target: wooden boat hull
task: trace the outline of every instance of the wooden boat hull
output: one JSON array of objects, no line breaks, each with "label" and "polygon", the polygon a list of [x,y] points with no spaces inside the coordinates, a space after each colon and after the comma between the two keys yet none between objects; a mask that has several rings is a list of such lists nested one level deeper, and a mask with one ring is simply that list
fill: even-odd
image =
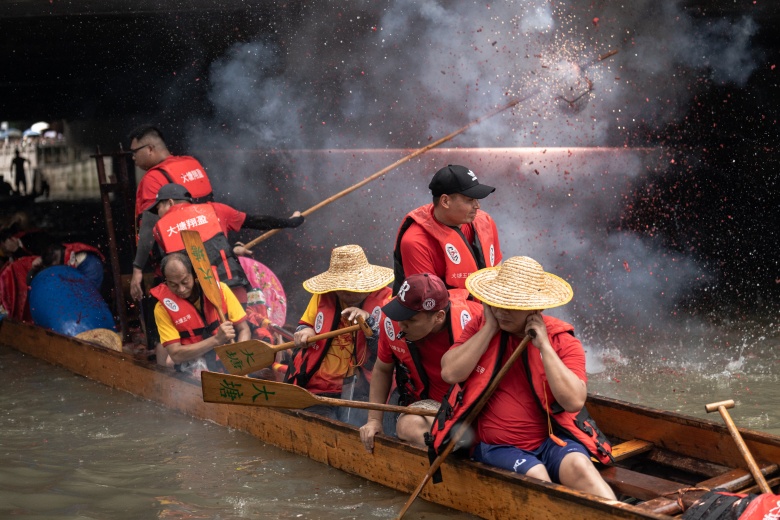
[{"label": "wooden boat hull", "polygon": [[[174,410],[246,432],[265,442],[405,493],[413,491],[428,470],[429,462],[425,451],[387,437],[377,438],[373,455],[364,451],[356,428],[305,412],[256,407],[203,403],[199,384],[189,378],[125,354],[108,350],[26,324],[5,320],[0,325],[0,343],[107,385],[159,403]],[[565,515],[581,519],[629,518],[668,519],[672,517],[639,506],[601,499],[554,484],[542,482],[452,456],[442,467],[443,483],[427,486],[420,495],[424,499],[485,518],[559,519]],[[731,468],[744,465],[725,428],[717,424],[593,396],[589,409],[603,430],[612,437],[620,439],[643,439],[663,448]],[[780,438],[755,432],[742,431],[746,441],[758,461],[780,462]]]}]

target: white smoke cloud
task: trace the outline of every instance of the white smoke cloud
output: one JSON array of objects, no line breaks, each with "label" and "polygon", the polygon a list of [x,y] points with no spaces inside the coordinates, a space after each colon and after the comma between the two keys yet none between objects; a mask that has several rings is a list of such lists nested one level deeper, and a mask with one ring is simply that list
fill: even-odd
[{"label": "white smoke cloud", "polygon": [[[363,244],[371,261],[388,265],[398,221],[408,211],[430,200],[426,185],[434,171],[448,162],[467,164],[486,182],[501,188],[484,203],[499,225],[505,256],[527,254],[571,281],[577,295],[569,311],[582,318],[590,335],[606,323],[645,328],[674,313],[676,300],[709,275],[684,255],[663,250],[653,239],[642,238],[619,228],[620,215],[637,182],[664,173],[666,163],[660,149],[649,155],[641,151],[593,153],[586,148],[641,142],[643,133],[680,120],[703,80],[744,84],[756,65],[749,46],[757,25],[749,18],[731,21],[694,18],[677,2],[638,1],[615,3],[523,1],[490,3],[397,0],[379,5],[369,2],[311,4],[291,32],[251,43],[239,43],[211,67],[210,79],[214,118],[192,131],[189,149],[212,151],[209,173],[214,177],[218,195],[251,212],[284,214],[295,209],[305,209],[408,153],[519,97],[528,98],[510,110],[477,125],[445,146],[484,148],[485,154],[443,149],[428,154],[313,215],[300,231],[285,232],[296,243],[259,249],[265,261],[286,281],[294,299],[306,300],[297,282],[326,268],[331,247],[351,243]],[[506,149],[531,147],[525,158]],[[360,149],[389,150],[375,155],[348,151]],[[562,153],[544,155],[546,147]],[[618,53],[600,60],[610,50]]]}]

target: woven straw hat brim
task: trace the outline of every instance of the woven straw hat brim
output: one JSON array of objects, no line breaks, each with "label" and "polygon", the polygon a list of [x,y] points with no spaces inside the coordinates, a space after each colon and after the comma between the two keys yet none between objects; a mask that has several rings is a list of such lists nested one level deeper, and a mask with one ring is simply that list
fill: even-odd
[{"label": "woven straw hat brim", "polygon": [[471,274],[466,281],[466,289],[478,299],[493,307],[515,310],[542,310],[562,306],[569,302],[573,297],[573,290],[567,282],[555,275],[544,272],[544,287],[538,290],[529,290],[523,286],[522,280],[512,280],[512,284],[499,278],[498,274],[502,266],[483,269]]},{"label": "woven straw hat brim", "polygon": [[303,287],[309,292],[315,294],[321,294],[334,291],[346,291],[362,293],[369,293],[387,286],[394,280],[393,269],[369,264],[356,271],[344,271],[337,273],[326,271],[303,282]]}]

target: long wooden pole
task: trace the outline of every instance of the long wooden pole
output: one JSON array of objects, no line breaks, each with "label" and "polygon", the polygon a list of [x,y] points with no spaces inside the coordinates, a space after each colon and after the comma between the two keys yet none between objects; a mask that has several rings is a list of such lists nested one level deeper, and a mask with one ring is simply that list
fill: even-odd
[{"label": "long wooden pole", "polygon": [[116,309],[117,314],[119,318],[121,336],[123,342],[129,340],[129,331],[127,323],[127,317],[124,294],[122,288],[120,268],[116,235],[113,214],[108,194],[117,186],[114,183],[108,182],[105,169],[104,156],[100,151],[100,147],[96,147],[96,154],[92,156],[96,161],[96,165],[105,219],[109,242],[109,257],[111,261],[111,268],[114,285],[113,289]]},{"label": "long wooden pole", "polygon": [[[309,208],[301,213],[303,216],[307,216],[317,210],[331,203],[382,176],[406,162],[450,140],[475,125],[500,113],[534,96],[539,91],[535,91],[524,98],[514,100],[476,119],[457,130],[415,151],[353,185]],[[280,231],[280,229],[275,229],[267,232],[244,245],[248,249],[274,235]]]},{"label": "long wooden pole", "polygon": [[507,361],[492,380],[480,398],[472,409],[463,420],[449,443],[444,450],[431,464],[430,468],[421,482],[407,501],[396,519],[401,520],[424,487],[436,472],[449,454],[463,437],[469,428],[470,424],[474,421],[488,401],[506,374],[525,349],[528,343],[531,339],[536,337],[536,331],[531,329],[518,346]]},{"label": "long wooden pole", "polygon": [[727,409],[735,406],[734,400],[725,400],[727,401],[718,402],[705,405],[705,410],[709,413],[717,410],[722,417],[729,431],[745,461],[751,473],[759,487],[762,493],[768,494],[773,492],[771,489],[733,421]]}]

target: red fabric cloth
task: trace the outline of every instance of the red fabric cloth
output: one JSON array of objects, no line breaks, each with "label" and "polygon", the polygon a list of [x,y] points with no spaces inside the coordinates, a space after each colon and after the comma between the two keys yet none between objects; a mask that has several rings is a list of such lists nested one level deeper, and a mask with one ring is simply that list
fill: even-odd
[{"label": "red fabric cloth", "polygon": [[[500,384],[479,416],[477,430],[479,440],[488,444],[501,445],[510,445],[526,450],[533,450],[539,447],[548,437],[547,415],[540,407],[533,395],[522,359],[517,360]],[[569,334],[559,332],[571,326],[557,319],[545,316],[545,323],[554,349],[565,365],[580,379],[587,383],[584,351],[579,340]],[[480,316],[468,323],[460,339],[452,348],[456,348],[467,340],[482,327],[484,318]],[[502,364],[507,360],[522,339],[511,336]],[[529,342],[529,355],[540,355],[536,348],[531,347]],[[546,388],[550,404],[554,400],[547,384]]]},{"label": "red fabric cloth", "polygon": [[246,218],[246,213],[240,211],[230,206],[215,202],[211,203],[220,221],[220,224],[225,235],[230,231],[236,232],[240,230]]},{"label": "red fabric cloth", "polygon": [[36,256],[27,256],[18,259],[6,265],[0,273],[0,301],[8,313],[9,317],[19,321],[32,322],[28,301],[28,293],[27,276],[34,260],[40,257]]}]

